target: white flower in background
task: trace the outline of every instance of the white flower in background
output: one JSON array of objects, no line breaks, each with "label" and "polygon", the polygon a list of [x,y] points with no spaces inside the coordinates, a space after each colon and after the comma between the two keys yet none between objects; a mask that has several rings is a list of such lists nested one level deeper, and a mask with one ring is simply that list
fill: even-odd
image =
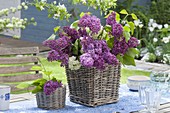
[{"label": "white flower in background", "polygon": [[163,37],[162,41],[165,43],[169,43],[170,39],[169,35],[168,37]]},{"label": "white flower in background", "polygon": [[139,26],[141,29],[143,26],[142,22],[138,19],[139,20],[134,20],[134,22],[135,26]]},{"label": "white flower in background", "polygon": [[161,25],[156,26],[159,28],[157,29],[162,29],[163,26]]},{"label": "white flower in background", "polygon": [[25,4],[24,9],[27,10],[28,8],[27,4],[26,6]]},{"label": "white flower in background", "polygon": [[163,57],[163,61],[161,62],[168,64],[170,64],[170,54],[164,54]]},{"label": "white flower in background", "polygon": [[164,28],[168,28],[168,24],[164,24]]},{"label": "white flower in background", "polygon": [[42,6],[40,6],[40,9],[41,11],[44,10],[46,9]]},{"label": "white flower in background", "polygon": [[141,40],[138,40],[138,44],[142,43],[141,42]]},{"label": "white flower in background", "polygon": [[152,25],[154,28],[158,27],[158,24],[157,23],[153,23]]},{"label": "white flower in background", "polygon": [[52,3],[57,4],[57,2],[55,1]]},{"label": "white flower in background", "polygon": [[154,31],[154,27],[149,27],[150,32],[153,32]]},{"label": "white flower in background", "polygon": [[22,2],[21,5],[24,6],[26,5],[25,2]]},{"label": "white flower in background", "polygon": [[23,9],[22,8],[22,6],[20,5],[16,8],[19,10]]},{"label": "white flower in background", "polygon": [[152,25],[154,21],[153,19],[149,19],[148,27],[149,25],[149,27],[152,26]]},{"label": "white flower in background", "polygon": [[47,0],[41,0],[41,2],[47,2]]},{"label": "white flower in background", "polygon": [[69,69],[73,70],[77,70],[80,69],[81,65],[79,61],[75,59],[77,58],[73,56],[71,57],[69,57],[69,64],[68,62],[69,66]]},{"label": "white flower in background", "polygon": [[139,26],[139,24],[143,23],[138,19],[139,20],[134,20],[134,24],[137,26]]},{"label": "white flower in background", "polygon": [[149,19],[149,22],[152,23],[154,22],[154,19]]},{"label": "white flower in background", "polygon": [[157,42],[159,40],[157,38],[153,38],[153,42]]},{"label": "white flower in background", "polygon": [[8,28],[13,28],[14,26],[14,25],[10,23],[5,26]]},{"label": "white flower in background", "polygon": [[125,24],[125,26],[130,27],[129,24]]},{"label": "white flower in background", "polygon": [[141,28],[145,25],[142,24],[140,24],[139,27]]}]

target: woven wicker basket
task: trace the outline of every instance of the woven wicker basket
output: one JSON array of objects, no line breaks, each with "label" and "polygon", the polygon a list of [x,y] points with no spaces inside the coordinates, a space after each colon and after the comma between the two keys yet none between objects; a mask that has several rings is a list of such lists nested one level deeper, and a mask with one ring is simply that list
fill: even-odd
[{"label": "woven wicker basket", "polygon": [[65,86],[63,87],[58,88],[55,92],[50,95],[46,95],[44,92],[40,92],[36,94],[36,96],[37,104],[38,108],[47,109],[59,109],[65,107],[65,102],[66,92],[66,88]]},{"label": "woven wicker basket", "polygon": [[120,64],[116,66],[112,66],[108,65],[105,69],[105,70],[100,71],[100,70],[93,68],[88,68],[82,67],[78,70],[71,70],[67,67],[66,66],[66,71],[69,88],[70,94],[70,101],[84,105],[89,106],[95,107],[96,106],[111,103],[117,102],[119,97],[119,92],[120,72],[121,66]]}]

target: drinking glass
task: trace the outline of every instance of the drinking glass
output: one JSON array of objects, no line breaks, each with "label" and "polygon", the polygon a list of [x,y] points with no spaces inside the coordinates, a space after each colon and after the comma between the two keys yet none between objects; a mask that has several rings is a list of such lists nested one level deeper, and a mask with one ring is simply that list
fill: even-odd
[{"label": "drinking glass", "polygon": [[157,113],[160,105],[161,92],[160,89],[159,89],[155,87],[150,87],[145,89],[146,99],[146,103],[147,109],[149,113]]},{"label": "drinking glass", "polygon": [[157,88],[161,89],[161,91],[163,94],[164,95],[168,92],[169,88],[170,78],[170,74],[165,72],[152,72],[150,76],[151,80],[151,81]]},{"label": "drinking glass", "polygon": [[139,94],[139,98],[142,105],[146,105],[146,98],[145,89],[151,86],[151,83],[149,82],[143,82],[139,84],[139,89],[138,90]]}]

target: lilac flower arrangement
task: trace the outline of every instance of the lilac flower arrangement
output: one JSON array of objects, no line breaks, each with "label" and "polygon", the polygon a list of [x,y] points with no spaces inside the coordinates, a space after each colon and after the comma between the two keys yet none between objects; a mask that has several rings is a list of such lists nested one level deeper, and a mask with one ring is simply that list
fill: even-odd
[{"label": "lilac flower arrangement", "polygon": [[43,66],[34,66],[30,69],[33,70],[37,70],[42,71],[43,75],[42,78],[37,79],[31,82],[27,82],[19,83],[21,84],[17,85],[17,88],[22,89],[27,88],[31,86],[32,86],[36,87],[32,90],[31,91],[31,92],[36,94],[36,93],[40,92],[44,92],[46,95],[50,95],[55,92],[58,88],[64,87],[64,86],[61,81],[62,80],[57,80],[55,76],[52,75],[52,71],[47,71],[43,65],[42,63],[40,64]]},{"label": "lilac flower arrangement", "polygon": [[115,66],[116,65],[120,62],[125,65],[135,65],[134,58],[138,51],[136,48],[138,44],[138,40],[134,37],[132,36],[135,28],[133,22],[127,20],[127,17],[131,15],[132,19],[137,19],[136,15],[134,14],[128,14],[126,10],[122,10],[120,13],[126,16],[125,17],[121,22],[120,16],[119,14],[113,11],[109,13],[106,17],[106,25],[102,26],[99,18],[90,14],[86,13],[80,14],[83,15],[80,19],[76,21],[69,26],[66,26],[59,30],[59,38],[57,39],[52,39],[44,41],[43,44],[48,47],[52,49],[51,50],[48,54],[48,58],[47,56],[48,61],[61,61],[61,66],[68,66],[72,70],[76,70],[80,68],[82,66],[89,68],[94,67],[101,70],[105,69],[106,65],[111,65]]},{"label": "lilac flower arrangement", "polygon": [[44,85],[43,89],[46,95],[50,95],[51,93],[55,92],[56,89],[60,87],[62,87],[62,83],[58,81],[48,80],[50,81],[47,81]]}]

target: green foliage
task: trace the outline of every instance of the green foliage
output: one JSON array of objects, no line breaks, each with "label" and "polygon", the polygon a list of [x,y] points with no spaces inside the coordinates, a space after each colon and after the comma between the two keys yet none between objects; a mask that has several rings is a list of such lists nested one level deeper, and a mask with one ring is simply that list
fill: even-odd
[{"label": "green foliage", "polygon": [[169,0],[152,0],[149,15],[150,13],[151,18],[155,19],[157,23],[162,24],[166,24],[166,23],[170,24],[170,20],[169,22],[170,18],[170,4]]},{"label": "green foliage", "polygon": [[23,82],[21,83],[16,86],[17,88],[22,89],[27,88],[31,86],[35,86],[35,88],[30,92],[35,93],[42,92],[43,90],[44,84],[48,81],[50,80],[57,81],[61,82],[61,80],[57,80],[56,77],[52,76],[52,71],[47,71],[43,65],[41,66],[34,66],[30,69],[33,70],[38,70],[43,72],[43,74],[42,78],[40,78],[30,82]]},{"label": "green foliage", "polygon": [[106,13],[109,9],[114,7],[115,9],[116,5],[116,1],[118,0],[107,0],[103,1],[99,0],[70,0],[73,4],[77,4],[80,3],[87,6],[93,7],[94,9],[98,9],[102,12],[100,13],[105,12]]},{"label": "green foliage", "polygon": [[63,20],[65,19],[68,20],[71,15],[68,13],[67,9],[64,4],[60,5],[62,4],[56,2],[56,1],[49,3],[47,3],[47,1],[38,0],[34,0],[34,1],[30,3],[28,1],[27,4],[30,5],[34,6],[40,11],[47,10],[48,12],[48,17],[51,18]]},{"label": "green foliage", "polygon": [[[6,31],[8,32],[10,30],[21,29],[25,29],[27,25],[31,24],[36,25],[36,23],[34,19],[35,18],[31,18],[29,21],[27,18],[22,19],[15,17],[9,18],[8,15],[11,14],[16,13],[18,11],[23,10],[21,9],[27,10],[28,8],[28,7],[25,2],[22,3],[20,3],[22,4],[16,7],[12,7],[3,9],[0,10],[0,35],[2,31],[3,32]],[[14,38],[19,38],[19,36],[14,35]]]},{"label": "green foliage", "polygon": [[137,65],[135,63],[135,59],[134,61],[135,56],[139,54],[139,51],[137,49],[133,48],[129,48],[125,55],[123,56],[119,54],[116,56],[123,65],[135,65],[133,66]]}]

